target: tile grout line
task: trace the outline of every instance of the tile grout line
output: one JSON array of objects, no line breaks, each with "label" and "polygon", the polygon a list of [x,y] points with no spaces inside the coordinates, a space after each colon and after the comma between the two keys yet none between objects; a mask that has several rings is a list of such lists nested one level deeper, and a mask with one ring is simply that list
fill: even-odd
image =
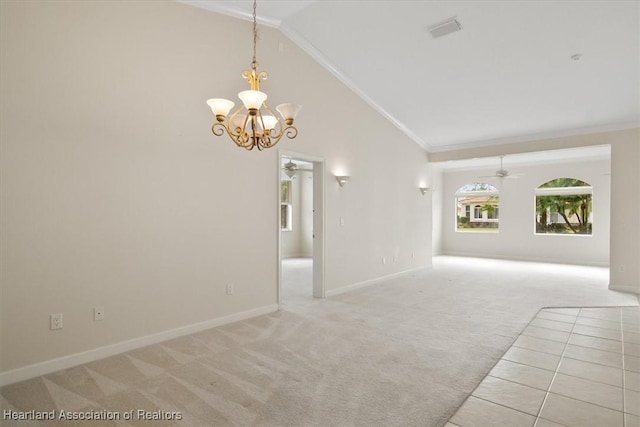
[{"label": "tile grout line", "polygon": [[[621,367],[613,366],[590,360],[578,359],[580,358],[565,356],[564,358],[578,361],[592,364],[597,365],[603,367],[615,369],[622,369]],[[615,385],[600,381],[592,379],[589,380],[603,384],[607,384],[616,387],[621,387]],[[621,355],[620,353],[610,352],[612,354],[620,356]],[[593,349],[588,347],[584,347],[590,350],[596,350],[598,349]],[[572,375],[580,378],[578,375]],[[584,379],[590,379],[588,378],[582,378]],[[574,344],[569,344],[572,345]]]},{"label": "tile grout line", "polygon": [[[554,393],[560,396],[564,397],[591,405],[617,412],[622,412],[622,411],[597,403],[592,402],[569,396],[562,394]],[[486,376],[521,386],[535,389],[541,391],[546,391],[545,390],[525,384],[519,383],[519,382],[497,377],[490,375]],[[517,411],[530,415],[533,415],[524,411],[508,406],[505,404],[498,403],[488,399],[474,395],[469,396],[474,397],[478,399],[482,400],[511,409]],[[603,383],[598,383],[601,384],[610,385]],[[615,386],[611,385],[611,387],[617,387]],[[574,378],[580,378],[579,376]]]},{"label": "tile grout line", "polygon": [[[536,427],[540,418],[540,416],[548,398],[551,389],[556,377],[558,373],[559,368],[562,363],[566,351],[574,329],[576,324],[576,322],[574,322],[566,342],[565,342],[563,350],[557,365],[550,383],[549,384],[544,398],[536,416],[536,418],[533,427]],[[578,309],[578,313],[576,316],[576,321],[579,316],[580,312],[582,311],[582,307]]]},{"label": "tile grout line", "polygon": [[[545,390],[537,387],[534,387],[530,385],[524,384],[520,382],[495,376],[487,373],[487,377],[489,377],[507,382],[521,386],[526,387],[532,388],[536,390],[542,391],[546,391]],[[529,365],[524,365],[527,366]],[[516,408],[511,408],[514,409]]]},{"label": "tile grout line", "polygon": [[[568,342],[568,344],[572,346],[594,351],[603,352],[614,355],[619,355],[622,353],[613,351],[601,349],[573,343]],[[609,367],[618,369],[616,368],[618,367],[609,365],[603,363],[590,360],[579,359],[575,357],[571,357],[567,356],[567,358],[595,364],[602,366]],[[546,354],[559,356],[559,355],[545,351],[537,350],[520,345],[514,344],[510,347],[514,347]],[[540,340],[548,341],[552,343],[557,343],[562,344],[561,342],[533,336],[522,334],[518,337],[523,336],[530,338],[534,338]],[[585,336],[591,338],[596,338],[610,341],[614,342],[618,342],[618,340],[589,336],[584,335],[580,334],[570,334],[569,339],[573,335]],[[565,331],[558,331],[561,332],[567,332]],[[516,363],[522,363],[520,362],[513,362]]]},{"label": "tile grout line", "polygon": [[[544,308],[544,307],[539,309],[533,317],[529,320],[516,338],[512,342],[500,359],[496,362],[492,368],[476,386],[466,397],[453,414],[446,422],[451,422],[451,420],[468,400],[472,397],[482,400],[516,411],[526,414],[525,412],[494,402],[489,401],[481,398],[473,394],[476,390],[489,375],[490,377],[490,373],[501,360],[507,360],[503,358],[507,351],[513,347],[516,340],[521,336],[523,331],[531,325],[531,323]],[[535,427],[535,423],[537,422],[537,418],[535,419],[533,427]],[[516,362],[510,361],[512,363],[520,363]],[[530,414],[526,415],[534,416]]]},{"label": "tile grout line", "polygon": [[[531,320],[526,325],[518,336],[526,336],[531,338],[559,343],[558,341],[531,335],[527,335],[523,333],[529,326],[535,326],[541,329],[546,329],[558,332],[564,332],[569,334],[566,341],[563,343],[563,350],[554,371],[525,363],[504,359],[504,355],[496,364],[502,360],[512,363],[553,372],[553,376],[549,385],[545,393],[545,396],[537,413],[534,423],[532,427],[536,427],[540,419],[546,420],[540,416],[545,404],[548,399],[552,386],[559,372],[559,369],[565,357],[566,352],[572,336],[577,335],[585,336],[610,341],[619,341],[615,339],[574,333],[576,325],[581,326],[586,326],[598,329],[607,329],[594,326],[577,324],[577,321],[583,309],[604,308],[621,308],[614,306],[608,306],[604,307],[566,307],[569,308],[574,308],[578,309],[578,314],[576,314],[574,323],[572,325],[571,332],[563,331],[530,324],[537,318],[539,313],[547,309],[546,307],[541,308]],[[625,382],[624,381],[624,344],[622,344],[622,354],[615,352],[575,344],[576,346],[588,349],[596,350],[614,354],[619,354],[623,359],[622,371],[623,379],[623,385],[622,389],[623,395],[623,411],[618,411],[609,407],[575,398],[570,398],[592,405],[622,413],[623,419],[623,424],[626,425],[624,399]],[[473,397],[480,400],[518,412],[528,415],[530,414],[521,410],[474,395],[475,390],[481,385],[482,380],[465,399],[458,409],[459,410],[469,398]],[[515,381],[499,377],[495,377],[489,373],[484,378],[491,377],[522,386],[544,391],[535,387]],[[514,347],[544,354],[553,355],[553,354],[514,345],[518,338],[516,338],[512,343],[508,350]],[[574,359],[570,357],[565,358],[575,360],[587,363],[593,363],[598,365],[615,369],[615,367],[594,362],[585,361],[580,359]],[[550,319],[544,319],[540,319],[564,323],[569,323]],[[621,343],[624,337],[622,331],[623,325],[621,325]],[[620,388],[611,384],[603,383],[596,381],[601,384],[609,385],[613,387]],[[621,323],[625,323],[621,311]],[[452,415],[447,422],[451,423]],[[594,319],[597,320],[606,320],[604,319]],[[585,379],[587,378],[575,377]]]},{"label": "tile grout line", "polygon": [[[616,388],[623,389],[623,387],[616,385],[573,374],[562,374],[564,375],[579,379],[588,381],[593,382],[598,384]],[[554,371],[525,363],[513,361],[508,359],[501,359],[501,360],[527,367],[532,368],[543,370],[550,372],[556,372]],[[568,357],[564,357],[556,355],[562,359],[568,359],[586,363],[591,364],[597,365],[601,367],[622,370],[622,368],[610,367],[612,366],[598,364],[596,363]],[[491,376],[497,378],[540,390],[544,390],[530,385],[519,383],[516,381],[494,376],[494,375],[487,374],[487,376]],[[575,400],[579,400],[598,406],[603,406],[596,403],[589,402],[574,397],[566,396],[564,397],[569,397]]]}]

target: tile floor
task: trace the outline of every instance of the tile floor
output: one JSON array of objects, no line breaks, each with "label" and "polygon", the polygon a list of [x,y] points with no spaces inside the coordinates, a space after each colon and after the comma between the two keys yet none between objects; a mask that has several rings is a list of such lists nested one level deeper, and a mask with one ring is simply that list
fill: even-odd
[{"label": "tile floor", "polygon": [[521,333],[512,346],[461,406],[444,427],[483,427],[492,426],[517,427],[521,426],[550,427],[565,426],[574,427],[640,427],[640,307],[608,307],[604,308],[543,308]]}]

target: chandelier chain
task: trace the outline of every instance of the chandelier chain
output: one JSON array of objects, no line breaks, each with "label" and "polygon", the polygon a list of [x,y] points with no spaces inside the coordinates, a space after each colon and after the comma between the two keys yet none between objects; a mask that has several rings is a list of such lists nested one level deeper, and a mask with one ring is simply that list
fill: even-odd
[{"label": "chandelier chain", "polygon": [[253,5],[253,57],[252,61],[251,66],[253,70],[256,70],[257,66],[256,54],[257,36],[257,32],[256,11],[256,0],[254,0]]}]

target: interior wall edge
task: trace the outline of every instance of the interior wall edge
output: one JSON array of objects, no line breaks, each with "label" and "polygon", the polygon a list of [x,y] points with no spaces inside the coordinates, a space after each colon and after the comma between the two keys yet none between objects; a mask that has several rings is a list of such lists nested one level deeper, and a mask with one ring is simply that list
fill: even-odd
[{"label": "interior wall edge", "polygon": [[640,297],[640,291],[637,286],[612,285],[611,284],[608,288],[609,290],[622,292],[636,294]]}]

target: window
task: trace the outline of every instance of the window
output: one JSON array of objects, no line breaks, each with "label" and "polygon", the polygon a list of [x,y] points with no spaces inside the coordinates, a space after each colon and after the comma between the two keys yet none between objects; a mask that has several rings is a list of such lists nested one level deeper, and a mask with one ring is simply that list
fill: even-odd
[{"label": "window", "polygon": [[499,200],[498,189],[492,185],[484,183],[474,183],[461,186],[456,193],[456,231],[463,232],[478,232],[493,233],[498,232],[499,224],[498,208]]},{"label": "window", "polygon": [[281,183],[281,209],[280,213],[281,229],[283,231],[292,231],[292,200],[291,191],[292,181],[288,180],[283,180]]},{"label": "window", "polygon": [[476,205],[474,208],[474,219],[479,220],[477,219],[482,219],[482,217],[483,217],[481,208],[483,208],[479,205]]},{"label": "window", "polygon": [[536,202],[536,234],[592,235],[592,185],[580,180],[571,178],[557,178],[546,182],[538,187],[535,192]]},{"label": "window", "polygon": [[497,206],[493,206],[489,205],[487,209],[487,218],[490,219],[498,219],[499,208]]}]

